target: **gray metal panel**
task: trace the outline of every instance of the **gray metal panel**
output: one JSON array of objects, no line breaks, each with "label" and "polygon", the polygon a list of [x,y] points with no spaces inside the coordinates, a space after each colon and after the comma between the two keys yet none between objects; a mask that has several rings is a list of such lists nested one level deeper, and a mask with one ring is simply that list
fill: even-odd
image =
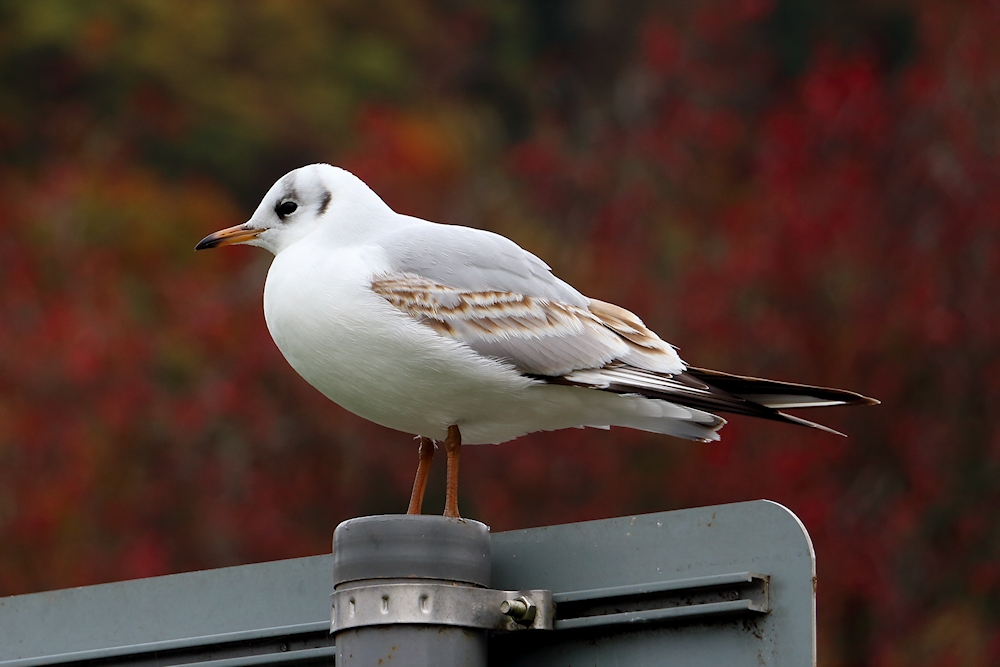
[{"label": "gray metal panel", "polygon": [[521,635],[494,638],[490,657],[505,665],[738,665],[801,666],[815,664],[815,558],[811,542],[801,522],[785,507],[769,501],[757,501],[495,534],[492,543],[492,586],[500,588],[547,588],[557,595],[566,592],[706,576],[739,571],[750,571],[770,575],[771,613],[757,617],[655,627],[643,626],[639,632],[615,629],[557,632],[550,638]]},{"label": "gray metal panel", "polygon": [[320,621],[329,624],[329,595],[332,590],[332,556],[317,556],[135,580],[25,595],[0,598],[0,662],[73,652],[273,628]]},{"label": "gray metal panel", "polygon": [[[758,501],[495,534],[492,538],[492,587],[513,590],[545,587],[568,601],[573,592],[622,587],[621,592],[635,591],[635,585],[713,577],[712,581],[727,580],[735,573],[769,575],[769,614],[682,618],[641,626],[641,633],[628,626],[602,626],[573,630],[519,632],[516,636],[491,638],[491,663],[519,665],[611,664],[628,665],[815,665],[814,557],[808,536],[796,517],[778,504]],[[329,624],[332,556],[318,556],[20,596],[0,598],[0,667],[32,667],[105,657],[109,664],[168,665],[213,658],[213,667],[331,660],[324,633]]]}]

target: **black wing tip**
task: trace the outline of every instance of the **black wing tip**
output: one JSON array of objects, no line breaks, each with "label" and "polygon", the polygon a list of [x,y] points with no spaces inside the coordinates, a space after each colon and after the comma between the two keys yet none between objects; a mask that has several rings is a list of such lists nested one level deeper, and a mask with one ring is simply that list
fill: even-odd
[{"label": "black wing tip", "polygon": [[846,434],[821,424],[785,413],[786,412],[776,412],[783,418],[782,421],[819,430],[846,438],[848,437]]},{"label": "black wing tip", "polygon": [[882,404],[879,400],[859,394],[845,390],[836,390],[841,392],[846,396],[839,405],[850,406],[876,406]]},{"label": "black wing tip", "polygon": [[783,390],[791,394],[797,393],[827,398],[832,401],[839,401],[834,405],[878,405],[882,402],[853,391],[841,389],[732,374],[698,367],[687,367],[687,373],[699,380],[752,401],[754,393],[769,393]]},{"label": "black wing tip", "polygon": [[[828,390],[831,391],[836,391],[840,393],[839,402],[829,404],[830,407],[845,406],[876,406],[882,404],[879,400],[846,390]],[[783,409],[795,409],[796,406],[789,406]],[[823,407],[821,406],[801,406],[804,407]]]}]

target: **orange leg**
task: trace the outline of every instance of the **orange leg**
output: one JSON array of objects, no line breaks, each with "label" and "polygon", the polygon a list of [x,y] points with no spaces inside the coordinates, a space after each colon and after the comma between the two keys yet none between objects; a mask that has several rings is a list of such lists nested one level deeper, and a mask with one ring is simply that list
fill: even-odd
[{"label": "orange leg", "polygon": [[409,504],[406,514],[421,514],[423,499],[426,487],[429,470],[434,454],[434,441],[428,438],[421,437],[419,447],[419,461]]},{"label": "orange leg", "polygon": [[445,445],[447,456],[447,473],[446,496],[444,516],[452,518],[460,518],[458,507],[458,467],[461,444],[461,434],[457,425],[452,425],[448,429]]}]

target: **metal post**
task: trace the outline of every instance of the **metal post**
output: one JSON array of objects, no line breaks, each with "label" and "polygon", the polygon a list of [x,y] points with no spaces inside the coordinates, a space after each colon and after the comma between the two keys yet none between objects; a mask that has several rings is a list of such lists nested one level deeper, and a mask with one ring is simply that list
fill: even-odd
[{"label": "metal post", "polygon": [[332,613],[338,667],[381,665],[404,667],[434,665],[441,667],[487,667],[487,630],[471,619],[463,626],[466,607],[453,595],[474,588],[490,587],[490,528],[476,521],[419,515],[386,515],[357,518],[341,523],[335,531],[333,552],[334,606]]}]

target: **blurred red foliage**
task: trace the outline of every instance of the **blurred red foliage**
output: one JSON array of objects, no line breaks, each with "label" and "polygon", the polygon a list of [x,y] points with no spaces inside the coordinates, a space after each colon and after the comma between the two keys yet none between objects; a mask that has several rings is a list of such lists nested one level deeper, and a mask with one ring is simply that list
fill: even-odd
[{"label": "blurred red foliage", "polygon": [[[988,665],[1000,663],[1000,433],[994,413],[999,402],[1000,138],[996,3],[913,0],[825,8],[803,1],[699,1],[668,9],[648,3],[487,3],[464,9],[428,2],[386,2],[382,10],[329,3],[37,3],[21,0],[0,9],[0,196],[0,595],[322,552],[336,523],[354,515],[403,510],[417,454],[407,435],[383,431],[332,406],[287,368],[262,325],[260,293],[268,258],[253,249],[192,256],[197,238],[246,217],[271,181],[293,166],[324,159],[354,170],[401,212],[501,231],[538,254],[585,293],[632,308],[697,366],[855,389],[884,401],[880,408],[824,411],[818,418],[851,436],[846,441],[806,430],[733,419],[717,445],[693,445],[643,433],[574,431],[534,435],[463,456],[463,510],[498,530],[764,497],[793,508],[813,535],[819,559],[820,657],[826,665]],[[431,508],[444,502],[439,469],[427,496]]]}]

